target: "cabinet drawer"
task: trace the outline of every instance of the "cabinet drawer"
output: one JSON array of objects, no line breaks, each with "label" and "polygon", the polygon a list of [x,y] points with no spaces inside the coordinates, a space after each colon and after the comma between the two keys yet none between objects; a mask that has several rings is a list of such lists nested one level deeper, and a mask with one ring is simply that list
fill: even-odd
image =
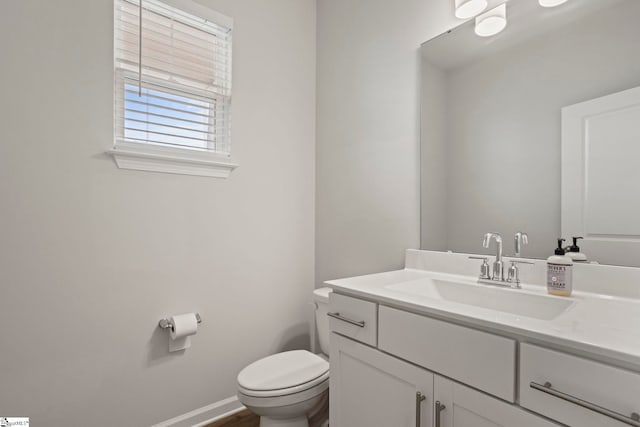
[{"label": "cabinet drawer", "polygon": [[372,346],[377,346],[377,304],[372,302],[362,300],[355,298],[342,295],[332,292],[329,297],[329,304],[330,330]]},{"label": "cabinet drawer", "polygon": [[387,352],[511,402],[515,401],[516,342],[510,339],[437,320],[431,318],[381,306],[379,310],[379,348]]},{"label": "cabinet drawer", "polygon": [[[528,344],[522,344],[520,364],[520,402],[522,406],[568,425],[586,427],[604,427],[613,426],[620,427],[630,425],[640,426],[640,418],[637,422],[632,419],[632,413],[640,413],[640,375],[635,373],[578,357]],[[623,417],[620,421],[616,419],[616,413]],[[607,416],[601,412],[612,411]],[[542,387],[541,391],[534,387]],[[546,383],[551,386],[545,388]]]}]

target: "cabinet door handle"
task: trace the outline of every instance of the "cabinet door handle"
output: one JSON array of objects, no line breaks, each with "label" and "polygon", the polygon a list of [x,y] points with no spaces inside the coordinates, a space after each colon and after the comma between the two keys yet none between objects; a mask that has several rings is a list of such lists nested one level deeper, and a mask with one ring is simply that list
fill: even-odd
[{"label": "cabinet door handle", "polygon": [[342,316],[338,312],[332,313],[330,312],[326,314],[331,317],[348,323],[359,327],[364,328],[365,324],[365,321],[358,321],[350,319],[346,317]]},{"label": "cabinet door handle", "polygon": [[547,381],[544,385],[534,382],[530,382],[530,387],[534,389],[548,394],[561,399],[577,405],[589,410],[614,419],[626,424],[636,427],[640,427],[640,414],[633,412],[630,417],[624,415],[571,395],[554,389],[553,388],[551,383]]},{"label": "cabinet door handle", "polygon": [[441,427],[441,412],[446,409],[446,406],[439,401],[435,401],[435,427]]},{"label": "cabinet door handle", "polygon": [[421,404],[426,398],[427,397],[420,392],[416,392],[416,404],[415,402],[416,409],[416,427],[421,427]]}]

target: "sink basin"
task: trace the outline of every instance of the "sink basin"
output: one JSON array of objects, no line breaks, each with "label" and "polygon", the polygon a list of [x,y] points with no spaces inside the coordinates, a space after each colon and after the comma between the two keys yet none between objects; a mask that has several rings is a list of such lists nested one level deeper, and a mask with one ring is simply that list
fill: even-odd
[{"label": "sink basin", "polygon": [[405,282],[386,285],[387,289],[407,294],[453,302],[542,320],[552,320],[567,310],[574,302],[569,299],[556,298],[548,296],[532,294],[513,289],[506,289],[475,283],[467,283],[428,278],[424,278]]}]

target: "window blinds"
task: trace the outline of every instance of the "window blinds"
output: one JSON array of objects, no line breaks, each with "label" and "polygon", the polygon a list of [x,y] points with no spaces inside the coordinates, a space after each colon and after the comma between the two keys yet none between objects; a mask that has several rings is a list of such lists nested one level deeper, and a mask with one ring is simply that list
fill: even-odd
[{"label": "window blinds", "polygon": [[224,154],[230,154],[231,58],[232,32],[230,27],[201,18],[156,0],[142,0],[142,19],[140,20],[140,0],[115,0],[115,69],[116,79],[115,110],[116,141],[127,141],[195,149],[202,149]]}]

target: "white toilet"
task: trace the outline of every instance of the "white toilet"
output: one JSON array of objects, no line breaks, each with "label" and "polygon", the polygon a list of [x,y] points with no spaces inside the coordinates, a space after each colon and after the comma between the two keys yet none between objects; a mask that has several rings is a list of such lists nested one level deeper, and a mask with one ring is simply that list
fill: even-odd
[{"label": "white toilet", "polygon": [[329,340],[328,299],[331,288],[314,289],[313,295],[315,306],[315,326],[322,355],[317,355],[305,350],[297,350],[280,353],[263,358],[251,364],[242,370],[237,377],[239,401],[260,417],[260,427],[309,427],[309,418],[327,404],[329,381]]}]

